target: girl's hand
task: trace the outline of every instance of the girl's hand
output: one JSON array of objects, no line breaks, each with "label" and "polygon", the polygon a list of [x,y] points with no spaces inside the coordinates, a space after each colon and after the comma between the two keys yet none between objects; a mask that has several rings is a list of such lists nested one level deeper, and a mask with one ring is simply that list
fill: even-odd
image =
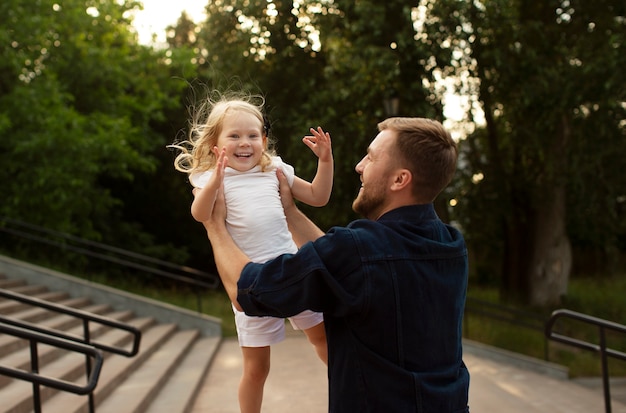
[{"label": "girl's hand", "polygon": [[[219,202],[218,195],[223,192],[223,182],[225,173],[224,170],[228,163],[228,159],[225,154],[225,150],[219,151],[216,146],[213,150],[217,158],[217,162],[215,170],[203,188],[194,188],[192,192],[194,196],[191,208],[191,214],[198,222],[203,222],[209,219],[213,219],[216,211],[220,207]],[[222,196],[222,203],[223,201],[223,193]]]},{"label": "girl's hand", "polygon": [[317,130],[313,128],[310,129],[312,136],[306,136],[302,139],[304,144],[308,146],[319,159],[321,161],[332,161],[332,153],[331,138],[329,133],[323,131],[322,127],[318,127]]},{"label": "girl's hand", "polygon": [[213,192],[223,185],[225,169],[228,164],[228,158],[225,153],[226,153],[225,148],[220,151],[216,145],[213,149],[213,151],[217,159],[214,173],[211,176],[205,187],[206,188],[210,188]]}]

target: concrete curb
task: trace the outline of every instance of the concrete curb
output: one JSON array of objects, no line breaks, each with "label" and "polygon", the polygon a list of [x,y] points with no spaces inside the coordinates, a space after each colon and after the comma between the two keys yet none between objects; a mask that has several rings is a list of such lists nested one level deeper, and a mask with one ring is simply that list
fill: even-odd
[{"label": "concrete curb", "polygon": [[464,352],[478,356],[482,358],[487,358],[499,362],[508,363],[520,368],[549,376],[557,379],[561,379],[565,380],[569,379],[569,370],[567,367],[554,363],[531,357],[525,355],[494,347],[470,340],[464,338],[463,343]]}]

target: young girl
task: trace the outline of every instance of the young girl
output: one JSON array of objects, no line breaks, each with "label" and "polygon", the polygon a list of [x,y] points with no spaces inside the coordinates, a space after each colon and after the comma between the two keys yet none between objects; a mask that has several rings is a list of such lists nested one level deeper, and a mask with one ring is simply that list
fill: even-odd
[{"label": "young girl", "polygon": [[[330,135],[319,128],[310,130],[313,136],[304,136],[303,141],[318,158],[317,172],[311,183],[295,176],[293,167],[283,162],[270,147],[268,136],[269,126],[263,117],[262,102],[254,105],[252,98],[224,97],[216,101],[208,99],[197,114],[193,116],[189,140],[173,146],[182,151],[175,159],[175,169],[189,174],[195,197],[191,207],[192,216],[201,223],[210,217],[220,184],[218,175],[223,176],[223,186],[227,209],[226,225],[234,240],[253,262],[264,262],[284,253],[295,253],[297,248],[289,232],[278,191],[279,185],[275,172],[279,168],[287,176],[295,198],[312,206],[323,206],[328,202],[332,188],[333,176],[333,162]],[[260,412],[265,381],[269,373],[270,361],[270,346],[284,340],[285,324],[283,319],[268,317],[251,317],[233,307],[239,342],[243,356],[243,372],[239,387],[239,401],[241,413]],[[289,319],[294,328],[303,330],[322,361],[327,362],[327,347],[322,314],[306,311]],[[218,157],[226,163],[223,173],[214,173]]]}]

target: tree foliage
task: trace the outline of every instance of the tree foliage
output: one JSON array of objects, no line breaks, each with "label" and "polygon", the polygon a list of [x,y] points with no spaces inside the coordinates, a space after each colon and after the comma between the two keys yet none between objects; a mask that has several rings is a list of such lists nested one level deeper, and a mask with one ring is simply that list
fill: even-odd
[{"label": "tree foliage", "polygon": [[504,296],[540,305],[558,302],[561,294],[565,294],[571,264],[570,239],[574,240],[574,248],[587,245],[606,250],[623,228],[618,225],[618,200],[623,196],[624,180],[619,160],[613,155],[624,150],[624,128],[626,91],[621,70],[625,62],[624,44],[626,25],[623,2],[607,0],[593,3],[573,0],[538,2],[523,0],[499,0],[476,2],[426,2],[431,18],[439,22],[439,29],[428,34],[434,41],[456,48],[458,57],[445,64],[456,68],[455,74],[475,80],[469,92],[477,96],[485,118],[484,128],[478,130],[465,141],[466,180],[457,213],[483,263],[499,263]]},{"label": "tree foliage", "polygon": [[44,0],[29,2],[6,0],[0,6],[0,24],[4,47],[0,61],[0,132],[3,138],[0,142],[2,168],[0,172],[2,202],[0,214],[49,228],[142,251],[149,250],[154,241],[149,228],[142,228],[140,223],[124,216],[125,203],[132,201],[134,179],[145,174],[154,175],[159,164],[155,154],[156,147],[162,150],[170,140],[157,128],[164,123],[168,110],[180,107],[181,89],[187,85],[171,81],[171,65],[166,64],[166,54],[137,44],[128,13],[139,5],[135,2],[71,0],[61,3]]},{"label": "tree foliage", "polygon": [[[0,8],[0,102],[0,197],[0,214],[177,262],[204,267],[212,258],[203,228],[190,217],[191,192],[186,177],[173,169],[173,154],[165,147],[187,133],[188,108],[212,91],[241,90],[263,95],[278,153],[306,180],[314,177],[317,161],[300,139],[319,124],[332,134],[336,169],[332,198],[327,208],[303,208],[323,228],[344,224],[356,217],[350,206],[360,184],[354,168],[376,132],[376,123],[390,115],[443,118],[441,79],[446,79],[474,104],[465,120],[474,129],[460,144],[459,179],[438,199],[437,208],[444,220],[448,217],[447,201],[454,197],[457,204],[451,217],[462,226],[472,253],[474,275],[501,284],[505,297],[538,304],[555,301],[566,290],[573,247],[575,269],[582,251],[598,252],[605,264],[626,248],[626,176],[622,171],[625,138],[626,84],[623,77],[626,12],[623,0],[554,0],[538,2],[530,0],[422,0],[410,6],[405,1],[347,0],[208,0],[206,21],[195,21],[184,12],[167,31],[167,46],[150,47],[139,44],[131,24],[132,11],[142,6],[136,1],[97,0],[36,1],[4,0]],[[398,113],[386,113],[385,102],[394,97],[399,102]]]}]

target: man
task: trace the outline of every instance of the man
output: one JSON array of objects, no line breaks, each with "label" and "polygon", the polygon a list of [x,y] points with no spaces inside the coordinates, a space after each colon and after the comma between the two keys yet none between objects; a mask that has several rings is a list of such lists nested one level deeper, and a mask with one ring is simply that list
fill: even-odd
[{"label": "man", "polygon": [[[307,309],[323,312],[328,342],[329,408],[331,412],[398,412],[455,413],[468,412],[469,374],[462,360],[462,317],[464,309],[468,267],[466,247],[462,235],[437,217],[433,205],[434,198],[449,184],[455,171],[458,154],[456,144],[439,122],[420,118],[391,118],[379,123],[379,133],[369,146],[367,154],[356,166],[362,185],[352,208],[367,219],[356,220],[346,227],[335,227],[325,234],[296,208],[284,178],[279,174],[283,205],[290,229],[299,250],[296,254],[285,254],[263,264],[254,264],[237,248],[225,229],[223,200],[218,196],[213,216],[205,224],[222,281],[233,303],[248,314],[287,317]],[[218,169],[227,164],[227,159],[221,155]]]}]

